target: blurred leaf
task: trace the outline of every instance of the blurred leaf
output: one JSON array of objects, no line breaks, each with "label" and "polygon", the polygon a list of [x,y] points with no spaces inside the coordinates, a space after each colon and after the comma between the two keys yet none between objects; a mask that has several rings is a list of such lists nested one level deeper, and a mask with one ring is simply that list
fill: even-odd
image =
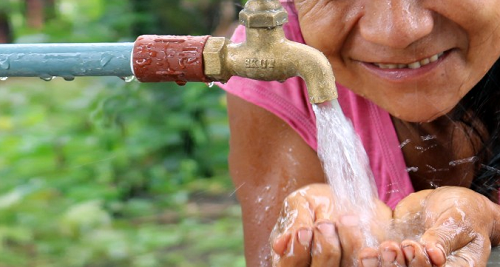
[{"label": "blurred leaf", "polygon": [[[69,83],[59,78],[47,83],[37,78],[13,78],[0,82],[0,223],[0,266],[74,267],[221,266],[244,266],[241,218],[237,204],[229,196],[233,189],[227,170],[228,141],[229,137],[224,93],[216,87],[210,88],[205,83],[190,83],[183,87],[170,83],[155,84],[127,83],[116,77],[79,78]],[[56,16],[47,22],[40,31],[26,27],[23,0],[0,1],[0,9],[9,11],[17,42],[104,42],[133,41],[138,34],[208,34],[214,26],[218,0],[155,0],[151,1],[93,0],[57,0]],[[221,211],[219,219],[188,216],[190,208],[204,202],[192,196],[198,192],[221,195],[233,208]]]}]

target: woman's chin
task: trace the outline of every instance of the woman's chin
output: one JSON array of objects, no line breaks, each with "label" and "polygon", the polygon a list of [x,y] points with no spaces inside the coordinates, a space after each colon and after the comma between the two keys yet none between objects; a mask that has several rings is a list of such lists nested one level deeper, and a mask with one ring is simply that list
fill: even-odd
[{"label": "woman's chin", "polygon": [[396,109],[392,110],[390,109],[386,109],[392,116],[398,119],[409,122],[417,122],[415,123],[422,122],[420,123],[433,121],[447,114],[451,109],[442,110],[428,109],[423,108],[421,109],[403,110],[405,109]]}]

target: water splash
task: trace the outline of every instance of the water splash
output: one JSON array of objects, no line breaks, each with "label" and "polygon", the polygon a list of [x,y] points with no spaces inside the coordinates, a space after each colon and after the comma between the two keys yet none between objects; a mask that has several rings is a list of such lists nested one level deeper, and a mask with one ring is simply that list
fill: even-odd
[{"label": "water splash", "polygon": [[435,135],[428,135],[424,136],[421,136],[422,141],[427,141],[432,140],[437,138],[437,136]]},{"label": "water splash", "polygon": [[449,162],[449,166],[455,166],[467,163],[473,163],[479,160],[480,159],[476,156],[474,156],[472,157],[467,158],[451,161]]},{"label": "water splash", "polygon": [[438,147],[438,145],[437,144],[433,144],[427,147],[417,146],[415,146],[415,149],[420,151],[420,153],[423,153],[431,149]]},{"label": "water splash", "polygon": [[419,168],[417,167],[407,167],[406,170],[408,172],[418,172]]},{"label": "water splash", "polygon": [[0,81],[5,81],[10,77],[0,77]]},{"label": "water splash", "polygon": [[410,139],[406,139],[406,140],[402,142],[399,146],[399,148],[403,148],[404,147],[412,141]]},{"label": "water splash", "polygon": [[500,175],[500,170],[496,168],[483,164],[481,164],[481,168],[482,167],[488,170],[489,171],[493,172],[499,175]]},{"label": "water splash", "polygon": [[336,209],[342,213],[349,214],[355,213],[360,216],[361,229],[363,229],[365,237],[365,245],[374,247],[377,243],[370,231],[369,224],[374,215],[375,209],[374,201],[378,197],[368,158],[359,138],[355,132],[351,123],[346,119],[339,106],[338,101],[332,101],[313,106],[316,117],[318,132],[318,156],[322,162],[324,171],[333,191],[333,195],[337,199],[335,204]]}]

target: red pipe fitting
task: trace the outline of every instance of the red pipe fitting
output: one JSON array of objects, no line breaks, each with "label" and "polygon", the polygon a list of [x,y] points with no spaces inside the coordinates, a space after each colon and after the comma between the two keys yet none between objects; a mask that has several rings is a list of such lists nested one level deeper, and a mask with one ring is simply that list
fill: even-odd
[{"label": "red pipe fitting", "polygon": [[204,73],[203,60],[203,50],[207,41],[210,36],[175,36],[141,35],[135,41],[132,58],[132,65],[135,77],[141,82],[166,82],[173,81],[180,85],[184,85],[188,82],[212,82]]}]

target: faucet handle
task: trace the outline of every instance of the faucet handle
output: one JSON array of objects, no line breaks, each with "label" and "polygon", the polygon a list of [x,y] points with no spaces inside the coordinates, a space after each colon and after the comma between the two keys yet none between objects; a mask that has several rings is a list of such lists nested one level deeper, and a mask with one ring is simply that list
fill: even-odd
[{"label": "faucet handle", "polygon": [[286,11],[282,6],[278,0],[249,0],[246,4],[244,8],[239,15],[240,23],[248,28],[272,28],[283,25],[288,21],[288,15]]}]

